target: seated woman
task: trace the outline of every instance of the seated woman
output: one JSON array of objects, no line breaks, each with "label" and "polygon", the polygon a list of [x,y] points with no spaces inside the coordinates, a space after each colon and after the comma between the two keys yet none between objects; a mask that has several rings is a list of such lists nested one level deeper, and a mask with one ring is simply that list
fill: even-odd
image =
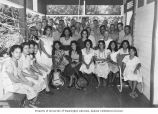
[{"label": "seated woman", "polygon": [[81,67],[82,56],[81,52],[78,46],[76,41],[72,41],[71,44],[71,48],[69,52],[69,64],[65,69],[65,74],[70,77],[70,80],[69,87],[72,87],[75,82],[75,81],[77,77],[76,77],[79,73],[80,65]]},{"label": "seated woman", "polygon": [[114,84],[114,80],[116,76],[117,74],[118,76],[119,67],[118,69],[117,56],[118,52],[117,43],[116,41],[111,41],[109,44],[108,48],[110,51],[110,53],[108,57],[109,61],[108,65],[109,63],[110,73],[112,75],[109,75],[109,80],[108,84]]},{"label": "seated woman", "polygon": [[70,49],[70,44],[73,39],[72,38],[72,33],[70,28],[68,27],[66,27],[66,29],[65,27],[61,36],[60,41],[62,45],[62,49],[64,50],[66,56],[67,55],[68,56],[69,55],[68,52]]},{"label": "seated woman", "polygon": [[80,71],[85,74],[90,74],[94,73],[94,50],[92,48],[92,44],[91,40],[87,39],[86,41],[85,39],[84,45],[85,43],[85,48],[81,50],[82,52],[82,64],[80,68]]},{"label": "seated woman", "polygon": [[25,43],[22,43],[23,50],[21,58],[19,60],[19,64],[22,70],[23,75],[29,80],[34,82],[35,84],[34,89],[38,92],[39,92],[45,89],[46,85],[41,75],[40,76],[37,70],[36,72],[36,70],[32,64],[31,65],[32,61],[29,54],[29,43],[27,42],[23,42]]},{"label": "seated woman", "polygon": [[118,65],[121,66],[122,69],[122,62],[123,58],[127,55],[129,55],[129,49],[130,45],[128,41],[127,40],[123,40],[120,46],[120,48],[117,53],[118,53],[117,58]]},{"label": "seated woman", "polygon": [[142,78],[141,67],[140,59],[138,58],[137,51],[135,47],[130,47],[129,51],[129,55],[125,56],[123,60],[123,72],[124,80],[129,82],[129,85],[132,91],[131,92],[129,95],[133,98],[139,97],[138,96],[138,94],[136,92],[136,88],[138,83],[141,82],[142,82]]},{"label": "seated woman", "polygon": [[106,49],[106,46],[104,40],[99,40],[98,44],[98,48],[95,52],[95,63],[96,61],[95,69],[94,71],[97,77],[98,83],[97,89],[99,87],[101,82],[100,81],[101,78],[105,79],[103,80],[107,79],[108,75],[110,71],[107,61],[107,58],[110,52],[110,51]]},{"label": "seated woman", "polygon": [[41,75],[45,82],[46,86],[46,88],[45,93],[48,94],[53,94],[50,90],[49,86],[48,85],[48,74],[50,73],[50,69],[39,62],[39,57],[41,61],[40,54],[38,48],[38,44],[36,42],[30,41],[32,42],[29,42],[30,47],[29,51],[30,49],[30,56],[32,63],[31,62],[32,65],[39,74],[40,75]]},{"label": "seated woman", "polygon": [[55,41],[53,45],[52,56],[53,68],[51,69],[60,69],[62,73],[64,71],[65,67],[69,62],[68,61],[65,57],[65,54],[63,50],[61,49],[62,45],[59,41]]},{"label": "seated woman", "polygon": [[34,86],[35,84],[31,81],[30,81],[24,76],[18,63],[18,59],[19,60],[21,56],[22,48],[20,45],[15,45],[11,47],[9,53],[10,57],[3,65],[2,71],[3,75],[1,75],[2,82],[4,87],[5,93],[9,92],[13,92],[22,94],[26,94],[27,95],[27,99],[31,101],[34,105],[35,101],[36,103],[38,92],[34,90]]},{"label": "seated woman", "polygon": [[55,41],[53,45],[52,55],[52,59],[53,65],[52,70],[50,74],[51,74],[50,77],[50,85],[53,85],[53,87],[57,87],[57,89],[59,89],[58,86],[63,86],[64,83],[62,79],[61,78],[61,77],[64,72],[65,66],[68,65],[69,61],[65,58],[65,54],[63,50],[61,49],[61,45],[60,41]]}]

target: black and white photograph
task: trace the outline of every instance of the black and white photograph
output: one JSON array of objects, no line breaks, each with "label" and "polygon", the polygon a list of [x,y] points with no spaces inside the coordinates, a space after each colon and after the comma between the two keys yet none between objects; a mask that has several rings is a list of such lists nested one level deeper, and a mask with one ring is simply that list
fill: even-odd
[{"label": "black and white photograph", "polygon": [[130,109],[130,112],[135,109],[141,111],[145,111],[145,109],[154,109],[158,111],[158,36],[158,0],[0,0],[0,110],[10,109],[16,109],[20,110],[25,109],[24,113],[27,113],[27,109],[35,113],[39,112],[44,113],[50,112],[54,113],[58,112],[62,113],[67,112],[76,113],[89,113],[124,112],[124,110]]}]

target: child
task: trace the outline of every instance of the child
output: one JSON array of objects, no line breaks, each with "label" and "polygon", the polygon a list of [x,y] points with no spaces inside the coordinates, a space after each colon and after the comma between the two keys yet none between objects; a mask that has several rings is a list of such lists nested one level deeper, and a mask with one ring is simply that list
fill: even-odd
[{"label": "child", "polygon": [[103,78],[104,80],[107,79],[108,75],[110,71],[107,61],[107,56],[109,55],[110,51],[106,49],[106,46],[104,40],[99,40],[98,45],[98,47],[99,49],[95,51],[95,62],[96,60],[95,70],[94,70],[96,75],[97,75],[98,84],[97,89],[100,85],[100,78]]},{"label": "child", "polygon": [[131,97],[134,98],[138,97],[138,95],[135,90],[136,88],[136,86],[138,82],[142,82],[142,76],[140,71],[141,65],[140,61],[138,57],[136,48],[134,47],[130,47],[129,53],[130,55],[125,56],[125,58],[123,60],[123,72],[124,80],[129,82],[130,88],[131,86],[132,92],[130,94]]},{"label": "child", "polygon": [[60,77],[62,77],[61,70],[59,69],[54,69],[53,71],[52,69],[50,80],[50,85],[54,87],[56,87],[56,89],[59,89],[59,86],[63,86],[64,84],[64,80]]}]

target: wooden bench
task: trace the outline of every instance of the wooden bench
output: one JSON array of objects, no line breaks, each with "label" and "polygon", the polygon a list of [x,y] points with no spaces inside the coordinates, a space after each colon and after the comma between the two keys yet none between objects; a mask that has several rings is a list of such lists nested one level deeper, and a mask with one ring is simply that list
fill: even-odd
[{"label": "wooden bench", "polygon": [[6,93],[4,97],[0,99],[0,107],[5,107],[3,108],[8,107],[9,108],[10,107],[19,108],[20,107],[24,107],[26,98],[26,95],[25,94],[11,93],[7,93],[7,95]]}]

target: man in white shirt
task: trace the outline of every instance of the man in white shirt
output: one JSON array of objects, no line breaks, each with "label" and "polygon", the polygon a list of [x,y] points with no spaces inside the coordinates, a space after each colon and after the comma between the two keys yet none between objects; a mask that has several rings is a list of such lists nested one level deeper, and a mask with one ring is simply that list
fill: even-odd
[{"label": "man in white shirt", "polygon": [[124,38],[125,34],[123,28],[123,23],[118,23],[117,26],[119,32],[119,36],[118,43],[120,45]]},{"label": "man in white shirt", "polygon": [[94,49],[96,47],[96,43],[95,38],[92,34],[91,36],[91,28],[89,27],[85,28],[88,30],[88,36],[89,34],[88,40],[89,38],[92,42]]},{"label": "man in white shirt", "polygon": [[54,41],[59,41],[60,39],[60,37],[63,31],[62,26],[63,25],[58,25],[58,27],[56,31],[52,33],[54,34],[53,35]]},{"label": "man in white shirt", "polygon": [[133,38],[131,34],[131,27],[128,25],[127,25],[124,27],[125,35],[123,39],[124,40],[128,40],[129,44],[132,45],[133,45]]}]

